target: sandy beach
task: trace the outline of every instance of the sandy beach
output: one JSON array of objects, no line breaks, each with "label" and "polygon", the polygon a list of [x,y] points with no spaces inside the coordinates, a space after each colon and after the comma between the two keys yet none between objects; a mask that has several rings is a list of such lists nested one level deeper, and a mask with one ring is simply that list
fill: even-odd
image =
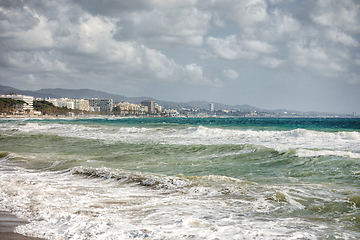
[{"label": "sandy beach", "polygon": [[5,211],[0,211],[0,239],[5,240],[35,240],[39,238],[28,237],[17,233],[14,233],[15,228],[20,225],[23,225],[29,223],[26,220],[17,218],[17,217],[9,212]]}]

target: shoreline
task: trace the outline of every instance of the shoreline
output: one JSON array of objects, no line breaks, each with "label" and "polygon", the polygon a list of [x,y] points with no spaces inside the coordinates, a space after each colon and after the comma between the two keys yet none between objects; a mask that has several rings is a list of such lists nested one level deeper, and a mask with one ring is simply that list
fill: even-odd
[{"label": "shoreline", "polygon": [[23,235],[14,232],[16,227],[20,225],[24,225],[29,223],[27,220],[18,218],[15,215],[8,211],[0,210],[0,239],[5,240],[41,240],[40,238],[36,238]]},{"label": "shoreline", "polygon": [[0,119],[59,119],[64,118],[68,119],[75,118],[81,119],[98,118],[235,118],[254,119],[259,118],[264,119],[268,118],[269,119],[356,119],[360,118],[360,115],[356,115],[354,116],[350,115],[346,115],[340,116],[342,115],[327,116],[323,115],[315,116],[292,116],[288,115],[280,116],[130,116],[108,115],[77,115],[73,116],[61,115],[0,115]]}]

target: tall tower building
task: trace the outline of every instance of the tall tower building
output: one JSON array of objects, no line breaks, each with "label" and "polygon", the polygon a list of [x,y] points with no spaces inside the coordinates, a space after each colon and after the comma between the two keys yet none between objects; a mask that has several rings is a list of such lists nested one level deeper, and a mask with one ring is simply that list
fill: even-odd
[{"label": "tall tower building", "polygon": [[209,106],[211,112],[215,111],[214,110],[214,104],[212,103],[210,103]]},{"label": "tall tower building", "polygon": [[145,100],[141,102],[141,106],[142,105],[147,107],[149,112],[154,113],[155,113],[155,101],[154,101]]}]

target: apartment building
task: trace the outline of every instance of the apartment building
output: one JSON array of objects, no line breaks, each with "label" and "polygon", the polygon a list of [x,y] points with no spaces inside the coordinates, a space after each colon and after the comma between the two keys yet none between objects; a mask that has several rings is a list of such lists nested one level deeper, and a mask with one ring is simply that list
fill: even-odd
[{"label": "apartment building", "polygon": [[89,101],[90,110],[92,111],[107,112],[112,112],[113,108],[113,99],[101,99],[94,98],[90,99],[85,99]]},{"label": "apartment building", "polygon": [[145,100],[141,102],[141,105],[145,106],[146,108],[147,106],[147,111],[152,112],[150,113],[155,113],[155,101],[154,101]]},{"label": "apartment building", "polygon": [[90,111],[90,109],[89,100],[81,99],[75,99],[74,104],[75,109],[78,109],[84,111]]}]

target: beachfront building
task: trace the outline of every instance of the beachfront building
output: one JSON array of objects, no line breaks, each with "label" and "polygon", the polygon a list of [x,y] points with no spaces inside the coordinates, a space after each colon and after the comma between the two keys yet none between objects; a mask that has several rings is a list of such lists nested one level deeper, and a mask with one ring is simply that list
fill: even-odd
[{"label": "beachfront building", "polygon": [[210,103],[209,106],[211,112],[215,111],[214,110],[214,104],[212,103]]},{"label": "beachfront building", "polygon": [[162,106],[161,106],[156,103],[155,104],[155,109],[156,113],[162,113]]},{"label": "beachfront building", "polygon": [[83,111],[90,111],[90,109],[89,100],[81,99],[75,99],[74,104],[75,109],[77,109]]},{"label": "beachfront building", "polygon": [[173,117],[180,116],[179,112],[175,109],[166,109],[164,110],[165,116],[168,116]]},{"label": "beachfront building", "polygon": [[58,107],[65,107],[69,109],[75,109],[74,99],[62,98],[58,100],[58,105],[59,103]]},{"label": "beachfront building", "polygon": [[[48,98],[43,98],[45,99],[42,99],[46,101],[51,103],[55,106],[58,107],[58,103],[57,100],[59,99],[52,98],[46,97]],[[42,100],[41,98],[40,98],[36,99],[40,101]]]},{"label": "beachfront building", "polygon": [[115,105],[115,106],[119,108],[120,110],[125,111],[136,111],[136,106],[138,105],[127,102],[121,102]]},{"label": "beachfront building", "polygon": [[58,99],[50,98],[46,98],[45,100],[53,104],[54,106],[59,107],[66,107],[69,109],[77,109],[83,111],[90,111],[89,101],[84,99],[76,99],[62,98]]},{"label": "beachfront building", "polygon": [[153,101],[145,100],[141,102],[141,106],[142,105],[145,107],[147,107],[147,111],[153,113],[155,113],[155,101]]},{"label": "beachfront building", "polygon": [[[44,100],[51,103],[56,107],[60,107],[63,103],[59,103],[63,101],[61,99],[51,98],[45,98],[42,100]],[[41,100],[43,99],[39,99],[37,100]]]},{"label": "beachfront building", "polygon": [[129,115],[145,115],[146,110],[147,112],[147,107],[145,107],[139,104],[136,104],[122,101],[122,102],[115,104],[115,107],[118,109],[114,109],[117,111],[120,110],[120,115],[124,115],[122,116]]},{"label": "beachfront building", "polygon": [[112,112],[113,108],[113,99],[103,99],[94,98],[90,99],[85,99],[89,101],[90,110],[97,112],[105,112],[109,113]]},{"label": "beachfront building", "polygon": [[53,104],[54,106],[59,107],[65,107],[69,109],[75,109],[74,106],[74,99],[63,98],[57,99],[52,98],[49,98],[45,99],[45,100]]},{"label": "beachfront building", "polygon": [[16,100],[21,100],[25,102],[21,107],[23,109],[18,109],[25,112],[33,113],[34,111],[33,105],[34,97],[30,96],[21,95],[15,94],[10,94],[8,95],[1,95],[1,98],[10,98]]}]

